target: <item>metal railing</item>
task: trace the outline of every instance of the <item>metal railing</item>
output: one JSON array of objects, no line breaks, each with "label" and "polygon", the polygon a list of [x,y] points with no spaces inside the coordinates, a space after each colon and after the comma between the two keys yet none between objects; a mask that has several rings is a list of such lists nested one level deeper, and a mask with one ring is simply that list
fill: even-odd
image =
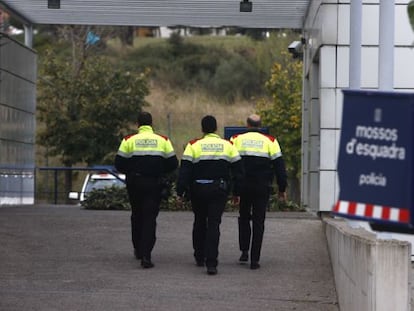
[{"label": "metal railing", "polygon": [[62,193],[62,191],[59,191],[59,186],[58,173],[64,171],[90,171],[105,172],[112,175],[117,179],[125,183],[125,180],[119,177],[119,172],[116,171],[114,167],[110,166],[93,166],[89,167],[36,167],[40,171],[53,171],[53,203],[57,205],[58,201],[59,193]]}]

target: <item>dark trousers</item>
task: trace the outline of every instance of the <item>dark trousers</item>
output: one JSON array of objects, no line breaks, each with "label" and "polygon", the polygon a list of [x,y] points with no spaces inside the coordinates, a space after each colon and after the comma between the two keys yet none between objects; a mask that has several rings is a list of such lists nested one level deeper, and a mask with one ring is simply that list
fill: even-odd
[{"label": "dark trousers", "polygon": [[194,219],[192,236],[193,240],[194,256],[197,261],[205,261],[207,267],[216,267],[218,264],[218,251],[220,235],[220,227],[222,215],[227,201],[227,192],[214,183],[215,184],[194,184],[192,188],[191,195],[192,208],[194,213]]},{"label": "dark trousers", "polygon": [[132,211],[131,218],[131,224],[132,240],[133,246],[138,254],[148,259],[151,259],[151,253],[156,241],[156,219],[159,213],[159,209],[161,200],[161,186],[158,178],[153,178],[137,176],[128,176],[127,187],[130,202]]},{"label": "dark trousers", "polygon": [[[250,255],[251,261],[256,261],[257,263],[260,259],[261,248],[264,234],[266,210],[269,204],[270,188],[267,182],[256,182],[248,182],[241,193],[240,199],[239,216],[239,245],[241,251],[249,251],[251,241],[251,251]],[[250,220],[252,221],[252,225],[250,224]]]}]

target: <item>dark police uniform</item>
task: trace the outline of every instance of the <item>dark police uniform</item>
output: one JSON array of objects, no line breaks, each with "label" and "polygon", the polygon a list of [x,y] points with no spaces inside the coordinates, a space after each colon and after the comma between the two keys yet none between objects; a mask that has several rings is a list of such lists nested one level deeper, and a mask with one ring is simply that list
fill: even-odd
[{"label": "dark police uniform", "polygon": [[[232,136],[230,139],[238,150],[242,158],[246,174],[246,178],[241,190],[239,216],[239,244],[241,252],[248,252],[250,247],[250,239],[251,241],[251,252],[250,257],[253,265],[259,262],[264,231],[264,226],[266,211],[268,205],[273,177],[276,176],[279,192],[285,192],[287,185],[287,176],[284,162],[279,144],[275,137],[261,133],[256,129],[251,129],[246,133]],[[252,229],[249,221],[252,220]],[[252,241],[251,238],[253,228],[253,232]]]},{"label": "dark police uniform", "polygon": [[[227,201],[227,197],[229,193],[229,184],[233,179],[233,184],[238,185],[243,175],[243,169],[240,156],[235,147],[228,141],[221,138],[216,133],[208,133],[203,138],[194,140],[189,142],[186,147],[182,157],[181,164],[177,186],[177,192],[178,196],[183,196],[184,192],[190,192],[192,207],[194,214],[193,234],[192,232],[194,253],[197,265],[201,266],[205,263],[208,269],[212,267],[215,269],[218,263],[218,252],[221,218]],[[233,189],[233,193],[237,192],[237,189]]]},{"label": "dark police uniform", "polygon": [[171,143],[168,138],[154,133],[152,127],[148,125],[144,125],[139,127],[137,134],[128,136],[123,139],[121,143],[115,159],[115,166],[118,171],[126,174],[127,188],[132,211],[131,222],[132,240],[135,252],[137,258],[151,259],[151,252],[155,244],[156,238],[156,219],[158,215],[161,198],[161,192],[162,188],[160,180],[163,175],[176,169],[178,165],[178,161]]}]

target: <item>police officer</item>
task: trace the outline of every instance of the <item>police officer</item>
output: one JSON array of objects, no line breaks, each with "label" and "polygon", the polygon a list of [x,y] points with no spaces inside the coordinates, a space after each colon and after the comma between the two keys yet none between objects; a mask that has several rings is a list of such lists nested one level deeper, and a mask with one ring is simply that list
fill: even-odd
[{"label": "police officer", "polygon": [[132,241],[136,258],[141,260],[141,266],[144,268],[152,268],[154,265],[151,259],[151,253],[156,241],[156,221],[159,211],[162,190],[161,177],[170,172],[174,171],[178,166],[178,161],[171,143],[167,137],[154,133],[152,126],[152,117],[150,113],[146,112],[141,112],[138,116],[138,133],[125,137],[121,143],[115,159],[115,166],[118,171],[126,174],[126,182],[129,199],[132,211],[131,220]]},{"label": "police officer", "polygon": [[217,274],[219,240],[221,219],[230,189],[231,179],[235,187],[232,194],[238,195],[237,187],[243,176],[243,169],[239,153],[230,142],[221,138],[216,134],[217,126],[216,118],[208,114],[201,120],[202,131],[205,135],[201,138],[192,140],[188,143],[182,156],[177,185],[177,194],[180,200],[185,193],[190,193],[194,219],[192,236],[193,240],[194,256],[198,267],[206,265],[208,274],[213,275]]},{"label": "police officer", "polygon": [[[264,230],[265,217],[270,195],[273,176],[276,176],[276,180],[278,185],[278,196],[279,200],[286,200],[287,175],[281,149],[276,138],[272,136],[263,134],[258,131],[261,124],[260,116],[253,114],[247,118],[247,126],[248,130],[246,133],[232,136],[230,140],[234,143],[240,154],[246,171],[246,176],[241,189],[241,194],[239,204],[239,246],[242,253],[239,260],[242,262],[247,262],[249,258],[250,241],[251,241],[250,268],[255,269],[261,268],[259,263]],[[252,220],[252,228],[249,221]]]}]

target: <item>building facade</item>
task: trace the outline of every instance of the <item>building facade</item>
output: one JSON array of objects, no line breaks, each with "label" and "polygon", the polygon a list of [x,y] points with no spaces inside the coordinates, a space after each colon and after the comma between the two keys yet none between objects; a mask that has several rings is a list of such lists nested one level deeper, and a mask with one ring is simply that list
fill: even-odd
[{"label": "building facade", "polygon": [[[309,210],[317,212],[331,211],[339,193],[339,188],[336,168],[342,118],[342,89],[349,89],[350,53],[350,31],[353,25],[350,24],[350,0],[315,0],[310,3],[303,30],[304,54],[303,113],[302,158],[302,204]],[[414,91],[414,74],[411,68],[414,68],[414,51],[413,47],[414,33],[410,26],[407,11],[408,0],[395,0],[394,47],[394,74],[393,91],[408,92]],[[362,0],[361,55],[361,89],[372,90],[377,90],[379,83],[379,48],[380,0]]]},{"label": "building facade", "polygon": [[0,205],[11,204],[34,204],[34,198],[35,152],[35,128],[37,56],[33,50],[5,35],[0,32]]}]

